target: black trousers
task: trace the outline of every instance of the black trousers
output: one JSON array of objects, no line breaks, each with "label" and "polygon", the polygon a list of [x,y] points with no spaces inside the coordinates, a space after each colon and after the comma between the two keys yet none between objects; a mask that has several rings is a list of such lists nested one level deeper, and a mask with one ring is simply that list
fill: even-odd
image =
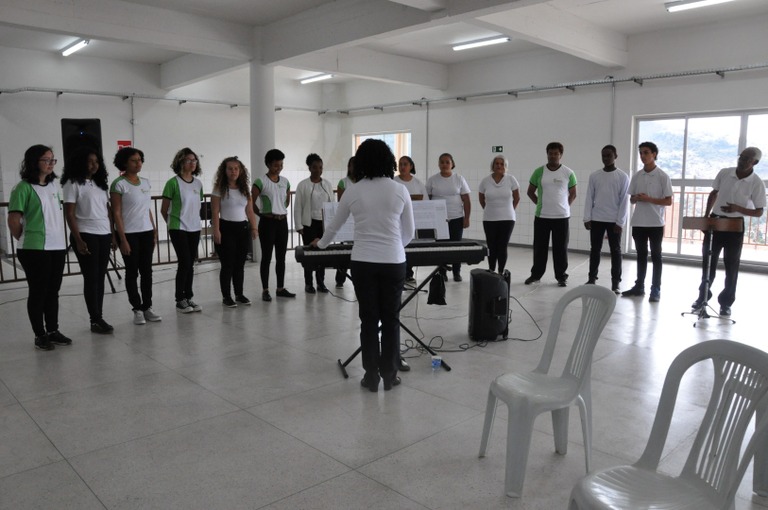
[{"label": "black trousers", "polygon": [[[125,267],[125,284],[128,298],[133,310],[146,311],[152,307],[152,264],[155,245],[155,237],[153,229],[148,231],[124,234],[132,252],[128,255],[122,254]],[[140,293],[138,281],[141,276]]]},{"label": "black trousers", "polygon": [[662,272],[662,245],[664,226],[660,227],[633,227],[632,234],[637,254],[637,278],[635,284],[638,287],[644,287],[647,270],[648,246],[650,245],[651,260],[653,264],[652,281],[652,288],[660,289]]},{"label": "black trousers", "polygon": [[[718,303],[724,307],[730,307],[734,303],[742,250],[744,233],[743,232],[714,232],[712,243],[708,276],[704,271],[704,267],[702,265],[702,283],[699,289],[699,301],[708,301],[710,296],[704,296],[705,283],[708,279],[711,294],[711,286],[715,280],[717,267],[721,252],[723,252],[725,275],[724,289],[718,296]],[[707,256],[709,241],[709,233],[705,233],[703,244],[703,260]]]},{"label": "black trousers", "polygon": [[231,298],[231,288],[234,288],[235,296],[242,296],[244,291],[244,267],[248,252],[248,244],[251,240],[250,231],[249,221],[235,222],[219,219],[219,228],[221,235],[221,244],[215,244],[215,249],[221,263],[219,278],[221,294],[223,298]]},{"label": "black trousers", "polygon": [[[314,239],[323,237],[323,221],[312,219],[311,225],[302,225],[302,240],[304,245],[309,245]],[[324,285],[325,269],[321,267],[315,270],[315,277],[318,286]],[[305,286],[312,286],[312,269],[304,269]]]},{"label": "black trousers", "polygon": [[36,336],[42,336],[49,332],[57,331],[59,327],[58,318],[59,303],[58,298],[63,276],[66,256],[66,250],[39,250],[17,249],[17,256],[25,272],[29,291],[27,303],[27,310],[30,323]]},{"label": "black trousers", "polygon": [[591,245],[589,271],[588,279],[593,280],[598,280],[598,270],[600,262],[604,237],[607,235],[611,258],[611,276],[612,284],[616,285],[621,281],[622,269],[621,233],[614,232],[615,223],[591,221],[590,236]]},{"label": "black trousers", "polygon": [[170,230],[169,233],[178,261],[175,285],[175,297],[176,301],[193,298],[194,262],[198,255],[198,248],[200,237],[200,231],[192,232],[180,230]]},{"label": "black trousers", "polygon": [[[464,221],[464,217],[461,217],[448,220],[449,238],[452,241],[458,241],[462,240],[464,228],[463,227]],[[460,275],[461,264],[457,263],[452,265],[452,269],[454,276]]]},{"label": "black trousers", "polygon": [[508,244],[516,222],[512,220],[504,220],[502,221],[484,221],[483,226],[485,233],[488,250],[489,269],[494,272],[498,261],[498,269],[499,273],[503,272],[505,268],[508,256]]},{"label": "black trousers", "polygon": [[269,288],[269,271],[272,259],[272,253],[274,248],[276,268],[277,288],[284,288],[285,266],[285,259],[289,234],[287,218],[278,219],[261,216],[259,223],[259,238],[262,251],[262,259],[260,265],[260,273],[263,289],[266,290]]},{"label": "black trousers", "polygon": [[534,221],[533,256],[533,264],[531,270],[531,278],[540,279],[544,274],[547,266],[550,235],[552,240],[553,263],[555,276],[558,281],[565,281],[568,277],[567,271],[568,265],[569,218],[544,218],[536,217]]},{"label": "black trousers", "polygon": [[83,278],[83,294],[91,322],[102,319],[103,301],[105,286],[104,282],[108,265],[111,246],[111,234],[101,234],[81,233],[81,237],[87,246],[90,254],[82,254],[77,250],[74,236],[70,234],[70,243],[73,248],[80,267]]},{"label": "black trousers", "polygon": [[[399,365],[400,337],[399,311],[407,264],[383,264],[351,261],[351,274],[359,307],[359,316],[361,323],[360,339],[362,351],[362,361],[366,374],[373,376],[378,373],[384,380],[391,380],[396,376]],[[379,323],[381,323],[381,341],[379,347]]]}]

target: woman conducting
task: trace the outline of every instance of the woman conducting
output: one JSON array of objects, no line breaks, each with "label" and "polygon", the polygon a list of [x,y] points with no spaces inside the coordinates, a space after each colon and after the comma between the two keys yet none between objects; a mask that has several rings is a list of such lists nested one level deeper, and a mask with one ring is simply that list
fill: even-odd
[{"label": "woman conducting", "polygon": [[[134,316],[133,322],[137,325],[161,321],[162,317],[155,313],[152,308],[152,261],[158,234],[157,228],[152,211],[151,185],[149,180],[140,176],[144,161],[144,151],[131,147],[123,147],[116,154],[112,162],[121,174],[110,186],[110,196],[118,245],[122,255],[125,267],[125,284],[128,297]],[[139,275],[141,279],[139,286]]]},{"label": "woman conducting", "polygon": [[[361,327],[360,337],[365,375],[360,384],[372,392],[377,392],[381,380],[386,391],[401,383],[397,375],[400,343],[399,308],[406,270],[405,247],[413,238],[415,228],[411,200],[406,188],[394,182],[395,157],[384,141],[369,139],[361,144],[356,153],[354,166],[356,184],[345,192],[334,218],[327,226],[323,238],[313,240],[312,245],[323,249],[327,247],[351,213],[354,220],[354,244],[351,255],[351,273],[359,308]],[[379,323],[381,323],[381,344],[379,347]]]},{"label": "woman conducting", "polygon": [[[333,189],[331,183],[327,180],[322,178],[323,162],[319,155],[312,153],[307,156],[306,162],[311,176],[301,181],[296,188],[294,207],[294,224],[297,231],[302,237],[303,244],[307,245],[313,240],[323,235],[323,203],[333,202]],[[304,269],[305,292],[312,295],[317,292],[328,293],[329,291],[324,282],[325,271],[322,267],[315,270],[315,277],[317,285],[316,290],[313,285],[311,269]]]},{"label": "woman conducting", "polygon": [[66,243],[61,201],[61,190],[55,180],[54,167],[57,161],[49,147],[42,145],[33,145],[25,153],[20,171],[21,181],[11,191],[7,221],[11,235],[17,240],[17,256],[25,272],[29,290],[27,302],[28,317],[35,335],[34,344],[37,349],[48,351],[53,350],[56,345],[71,345],[72,341],[58,330],[59,291],[61,286],[66,256]]},{"label": "woman conducting", "polygon": [[[222,161],[217,170],[211,198],[214,245],[221,264],[219,280],[223,306],[234,308],[237,304],[250,305],[250,301],[244,294],[244,267],[248,251],[248,243],[256,238],[258,234],[256,221],[251,202],[247,169],[237,157],[228,157]],[[234,287],[235,300],[232,299],[231,288]]]},{"label": "woman conducting", "polygon": [[78,261],[83,278],[83,293],[90,320],[90,330],[95,333],[104,334],[111,333],[114,328],[103,319],[104,282],[109,261],[110,251],[114,242],[108,191],[108,175],[102,158],[98,151],[92,148],[82,147],[75,150],[68,159],[62,178],[65,217],[70,230],[70,241]]},{"label": "woman conducting", "polygon": [[496,156],[491,163],[491,174],[483,179],[479,185],[479,202],[484,211],[483,226],[485,232],[488,250],[489,270],[495,271],[498,262],[498,273],[503,273],[507,260],[508,245],[516,220],[515,210],[520,200],[519,184],[515,177],[506,173],[508,162],[504,156]]}]

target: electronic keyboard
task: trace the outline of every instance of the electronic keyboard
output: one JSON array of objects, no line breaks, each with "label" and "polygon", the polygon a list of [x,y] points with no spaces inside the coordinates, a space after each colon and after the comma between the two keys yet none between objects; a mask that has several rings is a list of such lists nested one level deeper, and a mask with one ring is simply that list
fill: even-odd
[{"label": "electronic keyboard", "polygon": [[[432,242],[416,241],[405,247],[406,261],[411,266],[434,266],[458,263],[477,264],[483,261],[488,249],[483,245],[474,241],[440,241]],[[314,269],[322,267],[347,267],[351,261],[352,244],[331,244],[324,250],[308,246],[299,246],[295,248],[295,258],[305,269]]]}]

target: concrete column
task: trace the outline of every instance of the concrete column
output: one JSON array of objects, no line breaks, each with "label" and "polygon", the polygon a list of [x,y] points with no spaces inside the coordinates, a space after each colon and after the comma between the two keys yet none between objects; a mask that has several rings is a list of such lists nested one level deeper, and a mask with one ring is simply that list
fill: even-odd
[{"label": "concrete column", "polygon": [[250,98],[251,112],[250,117],[251,139],[251,174],[258,175],[265,172],[264,161],[264,155],[270,149],[275,148],[275,111],[274,88],[274,67],[266,66],[255,60],[250,63]]}]

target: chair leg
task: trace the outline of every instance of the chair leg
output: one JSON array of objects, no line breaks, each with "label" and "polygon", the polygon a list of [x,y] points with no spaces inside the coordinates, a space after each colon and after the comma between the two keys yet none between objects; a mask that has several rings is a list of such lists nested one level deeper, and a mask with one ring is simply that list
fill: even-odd
[{"label": "chair leg", "polygon": [[583,439],[585,451],[585,464],[586,472],[589,473],[591,464],[591,450],[592,428],[591,406],[589,401],[579,396],[577,399],[577,404],[579,408],[583,435]]},{"label": "chair leg", "polygon": [[489,389],[484,423],[479,454],[479,458],[485,457],[490,434],[495,416],[497,405],[497,398],[493,393],[492,389]]},{"label": "chair leg", "polygon": [[563,455],[567,454],[568,440],[569,407],[562,408],[552,411],[552,419],[555,447],[555,451],[559,454]]},{"label": "chair leg", "polygon": [[505,476],[505,490],[507,497],[521,498],[526,471],[527,462],[533,430],[535,415],[532,416],[527,406],[517,406],[512,403],[507,403],[509,412],[508,420],[507,445]]}]

